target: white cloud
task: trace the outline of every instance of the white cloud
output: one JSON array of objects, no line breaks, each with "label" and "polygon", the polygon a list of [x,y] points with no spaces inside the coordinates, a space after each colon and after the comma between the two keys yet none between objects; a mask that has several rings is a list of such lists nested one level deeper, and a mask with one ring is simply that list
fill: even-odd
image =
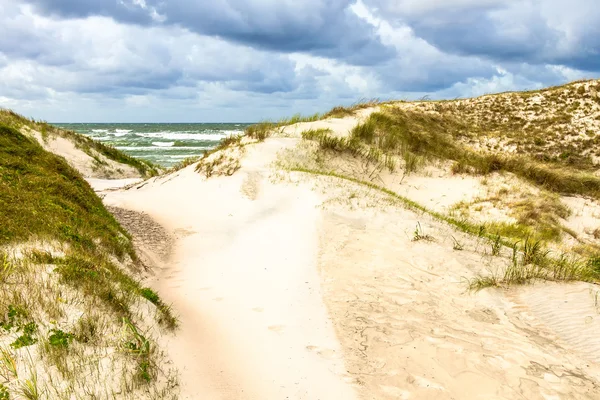
[{"label": "white cloud", "polygon": [[0,106],[10,107],[34,117],[50,120],[205,121],[211,120],[248,121],[300,112],[310,113],[372,97],[384,98],[455,97],[518,89],[529,89],[574,79],[600,76],[600,12],[586,0],[572,0],[571,4],[549,0],[449,0],[443,3],[431,0],[309,0],[305,2],[265,0],[217,0],[211,3],[183,0],[168,2],[156,0],[0,0],[0,102]]}]

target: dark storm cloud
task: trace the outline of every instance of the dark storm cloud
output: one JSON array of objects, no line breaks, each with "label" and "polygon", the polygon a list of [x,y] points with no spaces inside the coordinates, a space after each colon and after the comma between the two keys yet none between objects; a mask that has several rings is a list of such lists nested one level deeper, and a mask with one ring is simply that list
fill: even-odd
[{"label": "dark storm cloud", "polygon": [[193,0],[171,0],[166,2],[162,0],[27,0],[43,12],[66,17],[109,16],[115,20],[129,23],[177,25],[203,35],[217,36],[232,41],[257,48],[280,52],[303,52],[338,59],[356,65],[372,65],[395,56],[393,50],[381,44],[373,28],[353,13],[348,7],[354,2],[347,0],[306,0],[302,1],[262,0],[219,0],[208,2]]}]

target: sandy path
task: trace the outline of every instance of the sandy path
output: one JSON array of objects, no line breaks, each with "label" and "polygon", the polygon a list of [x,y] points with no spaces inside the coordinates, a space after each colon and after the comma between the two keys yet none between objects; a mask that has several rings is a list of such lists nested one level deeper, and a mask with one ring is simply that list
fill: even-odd
[{"label": "sandy path", "polygon": [[[461,234],[427,216],[392,204],[381,192],[334,178],[294,173],[268,178],[278,150],[295,145],[295,139],[272,139],[250,148],[239,171],[231,177],[203,178],[190,167],[164,178],[148,180],[126,191],[108,191],[104,200],[109,205],[146,213],[175,235],[175,247],[169,262],[156,272],[154,286],[181,315],[182,328],[175,337],[165,338],[165,348],[181,371],[182,399],[374,399],[597,399],[600,392],[600,343],[597,338],[600,320],[589,285],[542,284],[505,290],[491,289],[474,294],[467,292],[467,281],[479,273],[500,268],[506,260],[484,255],[488,243]],[[416,224],[434,239],[413,241]],[[453,250],[453,236],[465,246],[463,251]]]},{"label": "sandy path", "polygon": [[147,213],[176,235],[175,249],[170,262],[157,274],[154,286],[181,316],[181,329],[175,337],[165,339],[169,354],[181,371],[182,399],[355,399],[354,388],[348,383],[340,348],[323,302],[317,266],[319,213],[315,206],[318,201],[312,191],[302,187],[292,188],[270,184],[265,175],[275,153],[286,141],[282,140],[262,147],[260,151],[250,151],[242,169],[232,177],[204,180],[190,168],[178,172],[176,176],[155,180],[126,191],[106,192],[105,202],[109,205]]}]

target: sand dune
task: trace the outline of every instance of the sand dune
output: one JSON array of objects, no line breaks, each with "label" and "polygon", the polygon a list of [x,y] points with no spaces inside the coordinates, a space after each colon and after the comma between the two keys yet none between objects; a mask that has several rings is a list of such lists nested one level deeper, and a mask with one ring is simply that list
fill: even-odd
[{"label": "sand dune", "polygon": [[[205,178],[190,166],[171,175],[151,179],[128,189],[103,192],[107,205],[145,213],[164,227],[175,241],[169,258],[156,263],[151,283],[181,316],[181,330],[176,336],[164,338],[166,349],[181,373],[182,399],[597,399],[600,389],[600,345],[597,338],[600,320],[595,305],[595,286],[586,284],[548,284],[468,293],[466,283],[478,273],[505,267],[506,259],[484,255],[483,243],[427,216],[404,209],[380,192],[336,178],[279,170],[273,164],[281,150],[297,151],[298,138],[274,138],[247,147],[240,170],[230,177]],[[447,207],[450,203],[421,194],[433,206]],[[427,238],[414,241],[415,226],[420,226]],[[433,182],[423,178],[407,195]],[[456,240],[463,244],[463,251],[453,249]],[[464,181],[465,191],[478,182]],[[441,191],[452,197],[453,191]]]}]

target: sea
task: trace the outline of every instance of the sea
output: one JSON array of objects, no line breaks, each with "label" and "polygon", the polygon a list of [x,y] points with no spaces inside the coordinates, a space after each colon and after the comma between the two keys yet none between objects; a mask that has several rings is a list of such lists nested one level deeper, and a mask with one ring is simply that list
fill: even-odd
[{"label": "sea", "polygon": [[231,135],[240,134],[251,124],[247,123],[63,123],[54,125],[83,134],[103,143],[108,144],[134,157],[144,159],[165,167],[170,167],[189,157],[201,156],[204,152],[213,148],[224,138]]}]

